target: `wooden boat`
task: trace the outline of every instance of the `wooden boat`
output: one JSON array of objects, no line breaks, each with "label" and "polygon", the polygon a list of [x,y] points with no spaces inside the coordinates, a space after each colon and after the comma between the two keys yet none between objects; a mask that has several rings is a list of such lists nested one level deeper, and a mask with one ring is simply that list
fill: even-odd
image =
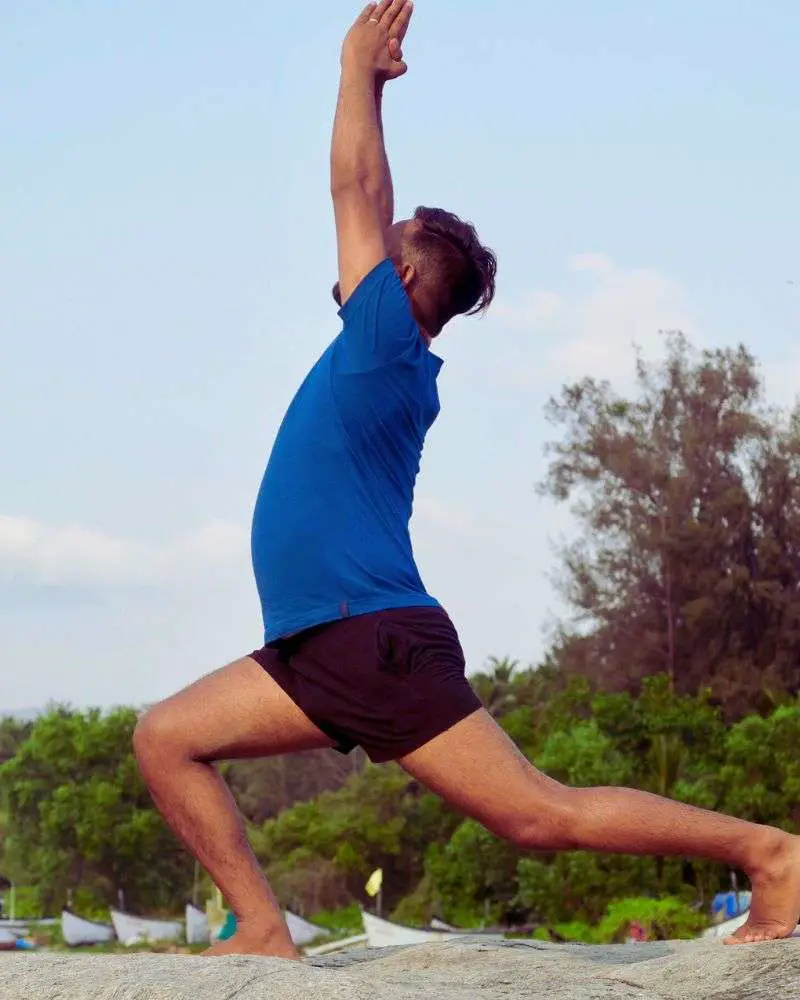
[{"label": "wooden boat", "polygon": [[93,921],[82,917],[65,908],[61,915],[61,926],[63,941],[70,947],[93,945],[109,942],[115,938],[115,931],[112,924]]},{"label": "wooden boat", "polygon": [[139,917],[111,908],[110,913],[114,930],[121,944],[128,946],[145,943],[171,941],[178,941],[183,937],[184,925],[182,920],[169,920]]}]

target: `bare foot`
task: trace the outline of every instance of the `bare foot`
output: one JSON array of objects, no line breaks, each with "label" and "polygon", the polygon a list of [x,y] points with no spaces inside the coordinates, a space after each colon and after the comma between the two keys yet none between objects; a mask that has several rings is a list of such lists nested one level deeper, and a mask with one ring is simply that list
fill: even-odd
[{"label": "bare foot", "polygon": [[725,944],[734,945],[761,942],[789,937],[793,934],[800,918],[800,838],[786,834],[779,834],[765,853],[764,859],[749,875],[753,890],[753,898],[747,922],[732,935],[724,940]]},{"label": "bare foot", "polygon": [[300,960],[301,956],[286,930],[266,931],[262,928],[252,929],[240,924],[233,936],[227,940],[218,942],[202,953],[206,957],[215,957],[227,955],[254,955],[274,957],[291,960]]}]

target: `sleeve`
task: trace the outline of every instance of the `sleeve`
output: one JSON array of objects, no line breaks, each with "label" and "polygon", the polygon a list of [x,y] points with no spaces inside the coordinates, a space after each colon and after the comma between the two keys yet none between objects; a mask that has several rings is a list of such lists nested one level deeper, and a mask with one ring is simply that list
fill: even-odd
[{"label": "sleeve", "polygon": [[339,311],[344,325],[340,340],[346,367],[352,371],[368,371],[388,364],[410,351],[418,350],[421,343],[420,330],[413,314],[410,300],[391,260],[385,259],[365,277]]}]

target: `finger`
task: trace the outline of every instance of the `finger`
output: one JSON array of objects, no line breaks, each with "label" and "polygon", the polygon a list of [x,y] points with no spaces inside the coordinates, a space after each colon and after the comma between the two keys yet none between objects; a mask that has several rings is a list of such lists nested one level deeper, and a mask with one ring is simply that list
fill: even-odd
[{"label": "finger", "polygon": [[394,0],[381,0],[376,5],[374,10],[370,16],[371,19],[381,22],[394,3]]},{"label": "finger", "polygon": [[399,39],[393,38],[388,41],[388,49],[391,59],[397,62],[402,62],[403,57],[401,44]]},{"label": "finger", "polygon": [[387,31],[391,31],[394,23],[401,13],[406,7],[408,0],[391,0],[386,10],[381,15],[380,22],[382,27]]},{"label": "finger", "polygon": [[392,25],[390,31],[391,36],[398,39],[402,43],[407,33],[412,17],[414,10],[413,2],[406,2]]},{"label": "finger", "polygon": [[375,17],[375,12],[377,4],[373,2],[368,4],[361,13],[357,19],[357,23],[366,23],[373,17]]}]

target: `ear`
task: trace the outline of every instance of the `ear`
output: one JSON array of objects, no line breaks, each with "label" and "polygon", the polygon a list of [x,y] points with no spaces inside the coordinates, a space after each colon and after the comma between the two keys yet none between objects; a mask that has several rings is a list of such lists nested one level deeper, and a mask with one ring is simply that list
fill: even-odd
[{"label": "ear", "polygon": [[406,262],[399,265],[397,269],[401,281],[407,291],[410,291],[417,279],[417,270],[413,264]]}]

